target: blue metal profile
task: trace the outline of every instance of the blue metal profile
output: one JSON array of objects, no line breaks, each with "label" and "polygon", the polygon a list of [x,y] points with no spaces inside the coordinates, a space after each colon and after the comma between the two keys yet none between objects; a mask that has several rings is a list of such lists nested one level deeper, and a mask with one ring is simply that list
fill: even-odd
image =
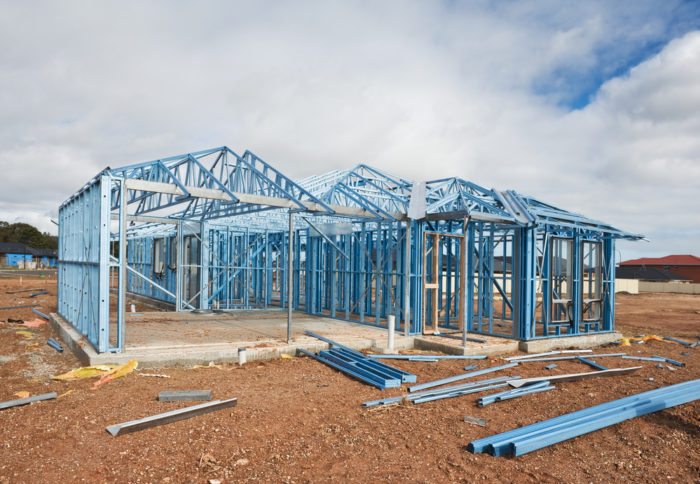
[{"label": "blue metal profile", "polygon": [[611,425],[628,419],[696,400],[700,398],[700,379],[682,383],[638,394],[574,412],[507,432],[471,442],[466,449],[473,453],[488,451],[491,455],[498,456],[510,453],[519,455]]},{"label": "blue metal profile", "polygon": [[581,362],[597,370],[604,371],[609,369],[601,365],[583,357],[577,355],[576,359]]},{"label": "blue metal profile", "polygon": [[464,390],[475,389],[475,391],[484,391],[493,384],[505,384],[509,380],[515,380],[521,378],[518,376],[509,376],[470,382],[452,386],[410,393],[406,395],[395,397],[391,397],[362,403],[363,407],[370,407],[380,405],[388,405],[393,403],[397,403],[403,400],[412,401],[419,398],[423,398],[429,396],[454,394]]},{"label": "blue metal profile", "polygon": [[521,387],[491,394],[481,397],[477,401],[477,406],[481,407],[501,401],[517,398],[535,393],[538,393],[551,390],[555,388],[549,381],[542,381]]},{"label": "blue metal profile", "polygon": [[409,391],[413,392],[420,390],[436,387],[457,381],[469,378],[510,368],[517,366],[519,364],[516,362],[480,370],[473,371],[463,374],[427,382],[409,387]]},{"label": "blue metal profile", "polygon": [[448,359],[455,359],[459,360],[464,359],[473,359],[482,360],[488,357],[484,355],[413,355],[415,354],[407,355],[377,354],[369,354],[365,356],[375,359],[422,359],[422,358],[443,360]]}]

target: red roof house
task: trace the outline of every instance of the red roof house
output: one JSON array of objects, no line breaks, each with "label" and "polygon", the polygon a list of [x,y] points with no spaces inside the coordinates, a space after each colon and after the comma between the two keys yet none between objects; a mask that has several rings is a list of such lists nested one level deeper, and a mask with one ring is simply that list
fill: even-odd
[{"label": "red roof house", "polygon": [[684,277],[691,280],[695,283],[700,283],[700,257],[692,255],[670,255],[665,257],[655,258],[643,258],[626,261],[620,263],[621,266],[634,267],[650,267],[665,270]]}]

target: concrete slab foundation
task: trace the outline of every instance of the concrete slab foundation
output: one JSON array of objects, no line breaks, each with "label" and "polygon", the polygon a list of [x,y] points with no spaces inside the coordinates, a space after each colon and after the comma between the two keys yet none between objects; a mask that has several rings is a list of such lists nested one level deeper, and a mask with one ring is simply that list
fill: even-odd
[{"label": "concrete slab foundation", "polygon": [[622,333],[616,332],[594,334],[583,336],[576,336],[544,339],[540,340],[524,341],[519,342],[519,350],[528,353],[539,353],[557,349],[576,348],[590,348],[599,346],[617,341],[622,337]]},{"label": "concrete slab foundation", "polygon": [[[385,352],[388,344],[388,335],[385,329],[294,312],[292,342],[286,343],[286,313],[279,311],[242,311],[233,313],[196,314],[188,312],[151,312],[128,314],[125,331],[126,349],[121,352],[98,353],[87,340],[59,315],[52,313],[50,323],[58,335],[84,365],[109,364],[123,364],[133,359],[138,360],[140,368],[175,366],[191,366],[211,362],[238,362],[238,348],[246,347],[246,361],[280,358],[283,354],[295,356],[299,348],[313,352],[328,349],[329,345],[305,334],[306,330],[315,332],[356,350],[368,350],[378,353]],[[621,338],[620,333],[522,342],[502,338],[479,335],[486,343],[469,342],[462,348],[461,341],[432,335],[404,336],[397,333],[395,337],[395,351],[413,350],[434,351],[455,355],[489,355],[513,354],[518,351],[541,352],[555,348],[597,346]]]}]

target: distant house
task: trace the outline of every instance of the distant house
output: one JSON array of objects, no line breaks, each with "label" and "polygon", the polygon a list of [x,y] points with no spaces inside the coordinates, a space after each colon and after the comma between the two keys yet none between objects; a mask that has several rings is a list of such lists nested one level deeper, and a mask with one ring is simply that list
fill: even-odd
[{"label": "distant house", "polygon": [[681,277],[696,283],[700,283],[700,258],[692,255],[670,255],[665,257],[655,258],[643,258],[621,262],[619,267],[634,268],[638,269],[647,268],[659,269]]},{"label": "distant house", "polygon": [[57,251],[52,249],[39,249],[33,248],[21,243],[11,242],[0,242],[0,266],[21,267],[55,267],[57,264]]},{"label": "distant house", "polygon": [[644,281],[659,282],[670,282],[674,281],[679,282],[690,282],[690,279],[670,272],[665,270],[647,266],[621,266],[616,267],[615,275],[616,279],[636,279]]}]

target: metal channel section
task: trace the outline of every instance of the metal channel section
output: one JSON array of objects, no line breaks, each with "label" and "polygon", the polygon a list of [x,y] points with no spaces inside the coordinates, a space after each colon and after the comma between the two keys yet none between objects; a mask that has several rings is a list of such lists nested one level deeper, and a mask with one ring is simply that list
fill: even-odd
[{"label": "metal channel section", "polygon": [[[294,181],[250,151],[240,155],[225,146],[102,171],[59,207],[59,311],[100,353],[125,349],[125,303],[130,292],[174,304],[177,311],[200,309],[243,310],[287,310],[289,340],[292,333],[292,310],[386,329],[389,316],[395,316],[396,329],[408,335],[436,332],[461,334],[465,345],[467,332],[526,340],[614,331],[614,243],[619,238],[636,240],[642,237],[508,190],[497,192],[456,177],[416,183],[364,164]],[[117,311],[110,329],[110,297],[117,299]],[[562,246],[570,249],[564,262]]]}]

